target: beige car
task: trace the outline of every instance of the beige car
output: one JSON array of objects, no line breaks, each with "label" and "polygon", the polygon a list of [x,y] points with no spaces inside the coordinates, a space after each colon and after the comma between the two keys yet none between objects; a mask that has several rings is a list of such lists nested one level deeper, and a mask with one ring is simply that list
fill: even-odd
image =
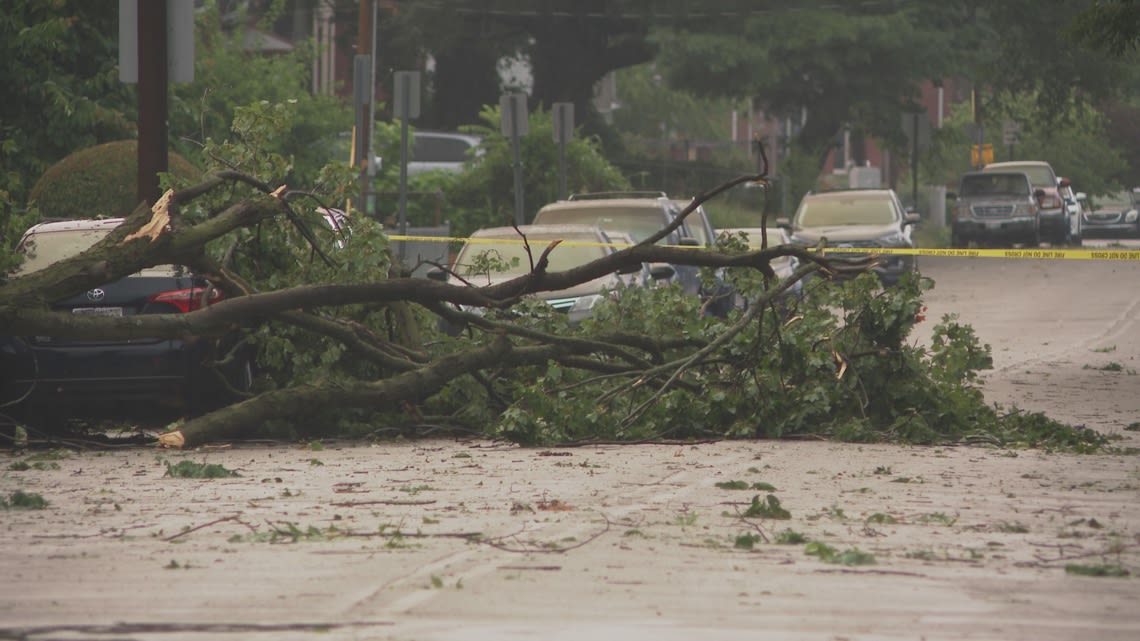
[{"label": "beige car", "polygon": [[[596,225],[529,225],[480,229],[472,234],[459,252],[451,268],[452,276],[441,270],[430,271],[427,277],[455,284],[469,283],[474,286],[492,285],[523,276],[531,271],[531,264],[553,240],[563,241],[549,255],[548,272],[561,272],[598,260],[618,251],[631,241],[628,236],[613,238]],[[593,307],[609,293],[625,287],[641,287],[656,279],[667,279],[673,271],[667,266],[650,271],[648,267],[642,265],[625,272],[610,274],[567,289],[535,294],[557,311],[566,313],[571,322],[579,322],[591,315]],[[494,270],[482,268],[488,262],[496,263]],[[521,234],[527,239],[524,244]]]}]

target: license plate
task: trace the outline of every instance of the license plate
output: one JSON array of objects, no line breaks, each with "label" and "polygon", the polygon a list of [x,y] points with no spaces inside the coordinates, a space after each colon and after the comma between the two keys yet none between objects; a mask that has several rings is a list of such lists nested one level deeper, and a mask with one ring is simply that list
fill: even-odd
[{"label": "license plate", "polygon": [[998,221],[986,221],[986,228],[992,230],[1001,229],[1002,223]]},{"label": "license plate", "polygon": [[119,317],[123,316],[123,307],[82,307],[80,308],[73,308],[73,313],[82,315],[97,316]]}]

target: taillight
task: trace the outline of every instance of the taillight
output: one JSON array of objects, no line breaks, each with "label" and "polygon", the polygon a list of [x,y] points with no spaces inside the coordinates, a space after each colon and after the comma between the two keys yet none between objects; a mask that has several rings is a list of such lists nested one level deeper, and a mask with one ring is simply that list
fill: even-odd
[{"label": "taillight", "polygon": [[217,288],[196,287],[185,289],[166,291],[149,298],[149,303],[162,303],[171,305],[177,308],[180,313],[187,313],[200,309],[204,304],[210,305],[218,302],[224,298],[224,294]]}]

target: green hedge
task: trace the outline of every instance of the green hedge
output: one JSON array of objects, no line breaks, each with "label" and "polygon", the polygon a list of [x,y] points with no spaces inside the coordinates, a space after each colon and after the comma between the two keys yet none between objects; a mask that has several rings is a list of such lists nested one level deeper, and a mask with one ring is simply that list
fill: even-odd
[{"label": "green hedge", "polygon": [[[32,188],[28,204],[37,206],[43,216],[53,218],[89,218],[99,216],[126,216],[137,206],[137,140],[123,140],[94,146],[74,152],[48,169]],[[196,181],[202,173],[180,155],[170,153],[168,163],[168,172],[179,177]]]}]

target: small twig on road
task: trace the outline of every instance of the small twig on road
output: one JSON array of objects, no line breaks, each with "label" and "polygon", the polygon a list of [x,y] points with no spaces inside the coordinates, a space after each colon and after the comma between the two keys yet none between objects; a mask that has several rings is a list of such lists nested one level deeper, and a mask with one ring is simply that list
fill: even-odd
[{"label": "small twig on road", "polygon": [[367,500],[365,501],[354,501],[336,502],[330,503],[331,506],[342,507],[352,507],[372,505],[425,505],[437,503],[437,500]]},{"label": "small twig on road", "polygon": [[188,534],[201,529],[224,522],[233,521],[239,521],[241,514],[239,513],[202,524],[182,531],[161,540],[169,542]]},{"label": "small twig on road", "polygon": [[676,446],[710,444],[719,443],[725,439],[718,439],[688,440],[680,439],[645,439],[643,440],[624,441],[620,440],[591,440],[577,441],[566,443],[560,443],[555,447],[564,448],[574,448],[596,446],[605,446],[618,445],[622,446],[639,445],[653,445]]},{"label": "small twig on road", "polygon": [[603,515],[601,516],[605,521],[605,527],[584,540],[573,545],[561,547],[549,547],[537,545],[514,547],[501,542],[506,539],[517,537],[517,533],[494,539],[475,539],[476,541],[507,552],[557,554],[563,553],[580,548],[594,541],[609,531],[611,527],[611,521]]}]

